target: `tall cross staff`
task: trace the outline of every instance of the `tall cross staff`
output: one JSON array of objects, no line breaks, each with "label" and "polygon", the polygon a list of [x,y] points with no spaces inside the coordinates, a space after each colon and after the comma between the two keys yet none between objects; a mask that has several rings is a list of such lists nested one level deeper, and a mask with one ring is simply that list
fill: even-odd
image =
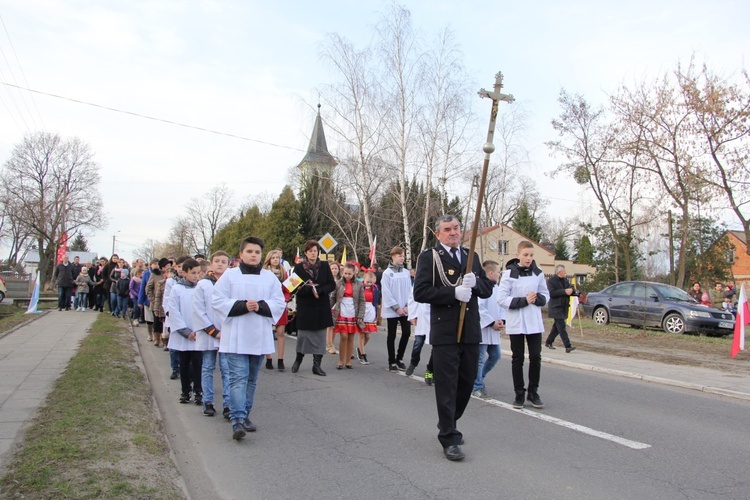
[{"label": "tall cross staff", "polygon": [[[472,233],[466,268],[469,273],[472,269],[477,235],[479,228],[479,223],[483,201],[490,156],[496,150],[493,141],[498,110],[498,105],[501,100],[510,103],[515,101],[513,95],[500,93],[503,86],[503,75],[499,71],[495,76],[494,90],[492,92],[488,91],[483,88],[479,90],[478,95],[482,98],[488,97],[492,100],[491,116],[488,130],[487,139],[483,146],[484,159],[480,184],[478,192],[476,209],[472,229]],[[460,310],[457,337],[457,343],[461,342],[464,321],[467,303],[462,303]]]}]

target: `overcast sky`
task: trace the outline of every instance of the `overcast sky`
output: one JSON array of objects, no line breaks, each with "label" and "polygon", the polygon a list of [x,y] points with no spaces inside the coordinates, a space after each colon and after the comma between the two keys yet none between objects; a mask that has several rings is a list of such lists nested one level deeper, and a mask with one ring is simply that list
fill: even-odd
[{"label": "overcast sky", "polygon": [[[315,1],[136,1],[0,0],[0,50],[0,82],[12,83],[46,93],[252,139],[246,140],[187,128],[0,85],[0,162],[5,162],[26,133],[41,130],[80,138],[90,145],[101,168],[100,188],[108,221],[106,229],[86,233],[92,250],[108,256],[112,249],[112,235],[117,234],[117,252],[130,259],[147,238],[165,239],[171,224],[191,198],[222,182],[229,184],[238,201],[263,193],[275,198],[288,181],[286,171],[304,156],[315,114],[317,90],[335,78],[319,58],[320,47],[329,33],[335,32],[361,46],[369,43],[372,27],[388,2]],[[679,61],[688,62],[692,54],[721,74],[737,73],[744,64],[749,42],[750,3],[738,1],[606,1],[467,2],[425,0],[403,2],[412,12],[414,27],[428,36],[449,25],[464,55],[466,67],[478,87],[491,88],[497,70],[505,73],[505,91],[513,94],[529,114],[526,147],[532,156],[528,173],[539,180],[541,193],[550,199],[551,214],[584,217],[592,210],[573,181],[549,179],[546,174],[558,164],[543,143],[556,138],[549,122],[560,113],[556,100],[561,89],[584,94],[591,102],[604,102],[621,82],[630,83],[673,69]],[[490,114],[488,101],[475,105],[482,121]],[[484,131],[475,138],[479,152],[487,127],[483,122]]]}]

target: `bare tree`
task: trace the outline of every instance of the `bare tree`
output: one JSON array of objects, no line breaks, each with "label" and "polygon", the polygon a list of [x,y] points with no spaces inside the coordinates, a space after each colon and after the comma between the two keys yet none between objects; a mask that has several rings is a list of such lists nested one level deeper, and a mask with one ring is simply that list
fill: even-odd
[{"label": "bare tree", "polygon": [[394,3],[377,25],[377,30],[379,55],[382,61],[382,71],[380,83],[383,94],[383,104],[382,108],[385,137],[387,141],[386,162],[390,167],[397,182],[403,227],[407,266],[411,268],[412,262],[410,222],[409,218],[408,181],[421,163],[414,139],[414,131],[420,111],[419,95],[422,91],[423,77],[420,70],[421,53],[418,46],[418,41],[412,27],[411,14],[407,9]]},{"label": "bare tree", "polygon": [[56,134],[40,132],[28,135],[14,147],[11,157],[4,166],[1,176],[6,189],[14,194],[19,217],[23,221],[32,237],[36,240],[40,253],[40,269],[43,283],[50,277],[57,249],[64,234],[73,235],[78,229],[86,227],[99,228],[105,224],[101,197],[98,191],[98,166],[93,159],[93,154],[88,145],[75,137],[65,140]]},{"label": "bare tree", "polygon": [[[641,215],[648,214],[648,210],[641,213],[636,210],[646,199],[646,176],[636,168],[640,163],[638,148],[629,143],[630,150],[624,149],[618,139],[620,132],[607,120],[603,109],[593,109],[582,96],[569,94],[562,89],[558,100],[562,108],[560,117],[552,122],[553,127],[563,139],[546,143],[553,152],[561,155],[567,160],[553,176],[563,173],[570,174],[577,183],[588,186],[600,205],[600,212],[619,250],[615,255],[624,258],[625,279],[631,279],[634,264],[631,260],[631,251],[635,236],[634,231],[636,227],[649,221]],[[617,270],[615,280],[621,280]]]},{"label": "bare tree", "polygon": [[[384,170],[378,156],[382,153],[382,124],[377,109],[380,104],[378,95],[376,71],[369,47],[359,51],[348,41],[336,34],[331,34],[320,56],[334,69],[340,81],[325,88],[324,93],[328,104],[334,112],[334,118],[327,123],[338,141],[339,163],[337,170],[343,170],[344,176],[338,176],[355,195],[358,207],[357,214],[364,226],[369,247],[375,236],[373,226],[373,206],[385,179]],[[341,221],[333,221],[337,226],[342,227]],[[339,211],[344,214],[348,211]]]},{"label": "bare tree", "polygon": [[24,222],[22,213],[19,209],[17,201],[13,193],[6,190],[0,197],[0,237],[7,241],[5,243],[8,248],[7,264],[11,266],[17,264],[26,253],[26,251],[32,240],[29,226]]},{"label": "bare tree", "polygon": [[462,154],[467,147],[466,131],[472,117],[471,108],[466,96],[472,93],[468,90],[469,80],[462,62],[462,56],[454,39],[453,31],[446,28],[437,34],[432,50],[426,52],[422,60],[423,66],[422,71],[424,86],[424,103],[417,123],[424,164],[424,184],[425,190],[422,227],[422,249],[426,248],[430,223],[433,184],[436,170],[440,169],[442,173],[438,185],[442,192],[441,203],[446,204],[445,187],[448,178],[453,176],[461,164]]},{"label": "bare tree", "polygon": [[[677,208],[684,224],[688,225],[692,217],[691,206],[701,188],[702,182],[695,157],[696,153],[694,137],[691,130],[690,111],[680,103],[679,88],[666,74],[656,82],[644,82],[633,90],[622,87],[617,95],[612,98],[613,107],[621,122],[627,124],[632,132],[633,142],[629,148],[635,154],[641,153],[638,164],[630,166],[656,180],[662,192]],[[682,231],[680,238],[679,259],[677,273],[676,286],[683,287],[686,273],[686,254],[690,237],[688,231]]]},{"label": "bare tree", "polygon": [[[715,74],[704,64],[699,71],[691,61],[687,68],[677,67],[677,76],[685,105],[694,119],[693,132],[704,147],[703,161],[698,166],[701,170],[701,178],[707,186],[724,198],[742,225],[746,240],[750,242],[750,216],[747,211],[750,200],[750,128],[748,124],[750,117],[750,78],[747,71],[743,71],[738,82],[734,83]],[[750,245],[746,250],[750,255]]]},{"label": "bare tree", "polygon": [[232,193],[224,183],[212,188],[206,193],[199,197],[191,199],[186,216],[190,231],[195,235],[191,238],[196,240],[194,245],[197,251],[206,253],[211,248],[214,237],[219,228],[227,223],[234,211],[234,203]]}]

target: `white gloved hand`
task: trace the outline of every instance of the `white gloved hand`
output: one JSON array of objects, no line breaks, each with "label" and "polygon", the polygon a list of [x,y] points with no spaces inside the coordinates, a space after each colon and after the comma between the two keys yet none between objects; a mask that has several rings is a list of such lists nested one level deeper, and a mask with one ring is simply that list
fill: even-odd
[{"label": "white gloved hand", "polygon": [[472,288],[477,285],[476,284],[476,275],[473,273],[468,273],[463,276],[462,285],[467,287]]},{"label": "white gloved hand", "polygon": [[455,295],[456,299],[460,301],[465,303],[470,301],[472,294],[471,288],[465,285],[461,285],[455,288]]}]

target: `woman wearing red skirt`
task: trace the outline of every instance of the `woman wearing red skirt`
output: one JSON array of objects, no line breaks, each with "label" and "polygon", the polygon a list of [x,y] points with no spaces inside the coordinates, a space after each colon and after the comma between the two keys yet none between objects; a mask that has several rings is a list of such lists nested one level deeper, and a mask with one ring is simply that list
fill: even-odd
[{"label": "woman wearing red skirt", "polygon": [[[285,309],[279,321],[274,325],[277,344],[278,371],[285,372],[284,360],[285,340],[285,330],[288,323],[288,311]],[[287,273],[281,263],[282,255],[282,251],[277,249],[269,252],[266,256],[264,263],[263,268],[272,271],[282,283],[288,278]],[[266,368],[273,370],[272,354],[266,355]],[[287,303],[291,300],[291,295],[283,285],[282,292]]]}]

